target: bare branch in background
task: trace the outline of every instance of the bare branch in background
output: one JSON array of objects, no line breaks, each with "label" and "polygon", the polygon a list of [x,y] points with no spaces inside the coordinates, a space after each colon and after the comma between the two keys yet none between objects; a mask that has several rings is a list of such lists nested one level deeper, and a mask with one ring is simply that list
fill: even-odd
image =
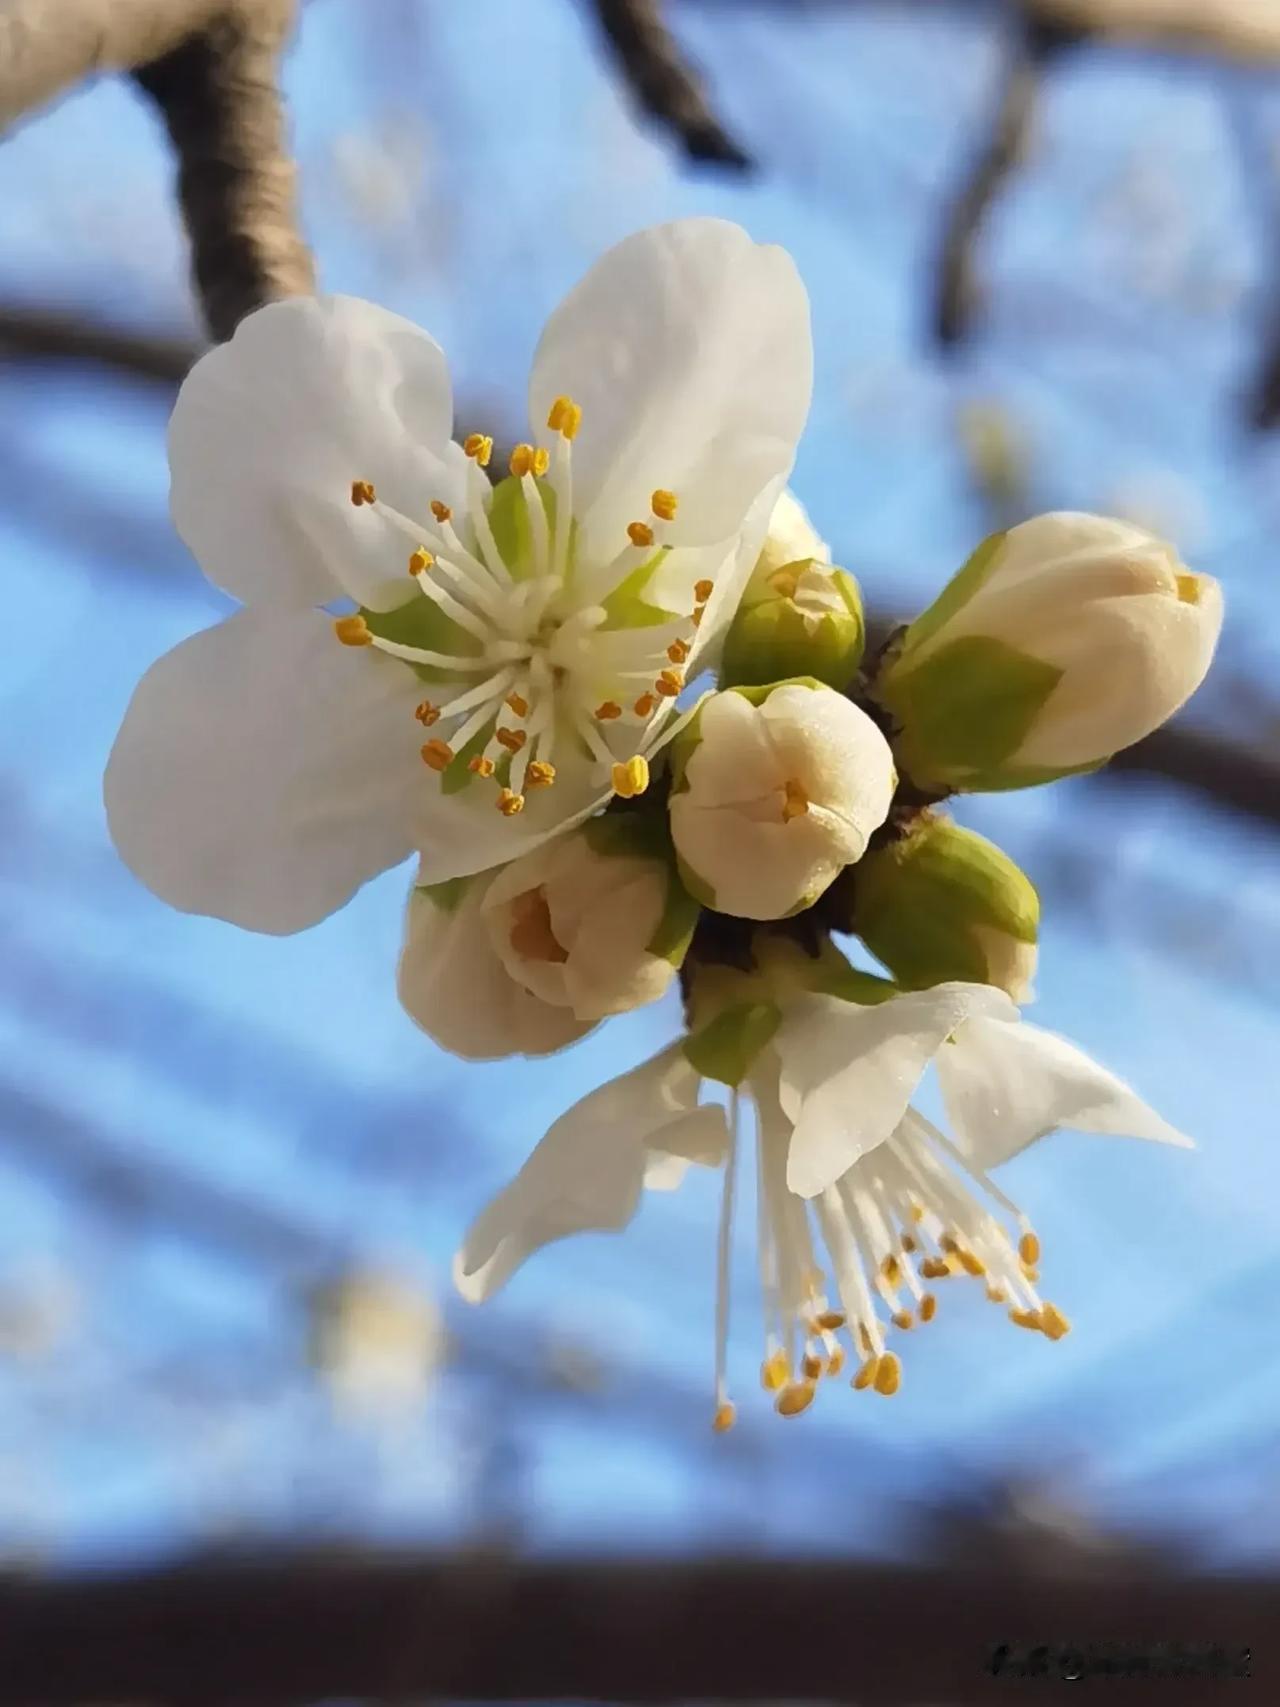
[{"label": "bare branch in background", "polygon": [[593,0],[594,8],[618,68],[644,111],[676,134],[689,158],[741,169],[751,167],[751,159],[723,127],[707,102],[699,76],[686,60],[663,19],[659,0]]},{"label": "bare branch in background", "polygon": [[285,122],[277,75],[279,57],[294,19],[295,0],[63,0],[55,8],[38,0],[0,0],[0,126],[96,73],[127,70],[158,105],[177,154],[179,199],[192,246],[192,268],[206,323],[214,338],[227,338],[246,313],[272,299],[311,291],[314,279],[311,257],[297,230],[294,201],[294,168],[285,146]]},{"label": "bare branch in background", "polygon": [[124,375],[175,386],[180,383],[200,353],[198,345],[181,338],[113,328],[88,321],[77,315],[47,309],[0,306],[0,359],[56,360],[91,363]]}]

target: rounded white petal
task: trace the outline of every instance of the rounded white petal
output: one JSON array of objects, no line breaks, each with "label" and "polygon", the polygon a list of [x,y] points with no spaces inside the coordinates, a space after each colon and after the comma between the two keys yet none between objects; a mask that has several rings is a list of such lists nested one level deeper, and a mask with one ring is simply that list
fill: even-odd
[{"label": "rounded white petal", "polygon": [[1167,1123],[1121,1080],[1064,1038],[1034,1026],[993,1017],[974,1017],[958,1031],[953,1044],[938,1054],[940,1084],[957,1142],[976,1166],[987,1170],[1011,1158],[1033,1141],[1060,1127],[1139,1138],[1190,1148],[1191,1141]]},{"label": "rounded white petal", "polygon": [[312,611],[246,610],[184,642],[151,667],[136,690],[110,757],[103,787],[111,836],[125,862],[158,896],[184,911],[209,914],[261,932],[284,934],[305,928],[340,907],[363,882],[409,855],[429,780],[418,756],[422,733],[412,714],[421,689],[410,669],[371,650],[340,645],[327,618]]},{"label": "rounded white petal", "polygon": [[905,1112],[922,1075],[957,1027],[976,1016],[1017,1014],[1005,993],[983,985],[953,983],[895,997],[871,1008],[825,997],[808,998],[790,1007],[774,1042],[781,1061],[780,1099],[795,1127],[786,1164],[788,1188],[808,1199],[836,1182],[860,1157],[890,1136]]},{"label": "rounded white petal", "polygon": [[[465,1299],[477,1303],[492,1295],[532,1252],[556,1239],[584,1230],[621,1230],[633,1217],[650,1163],[650,1143],[660,1148],[663,1135],[684,1133],[695,1110],[701,1080],[676,1044],[629,1073],[592,1092],[553,1124],[516,1177],[481,1214],[468,1233],[454,1264],[454,1280]],[[712,1121],[723,1111],[707,1109]]]},{"label": "rounded white petal", "polygon": [[675,491],[681,507],[668,537],[694,544],[724,539],[738,531],[760,492],[789,471],[810,402],[812,353],[807,296],[790,256],[778,247],[756,245],[743,229],[724,221],[699,217],[636,233],[606,253],[552,315],[535,355],[530,391],[531,424],[540,432],[555,397],[570,394],[584,411],[573,449],[575,509],[591,549],[615,550],[629,521],[646,518],[653,489]]},{"label": "rounded white petal", "polygon": [[482,912],[489,877],[473,879],[451,907],[418,887],[411,893],[406,914],[405,937],[398,972],[398,993],[406,1012],[440,1045],[463,1059],[488,1060],[516,1054],[545,1055],[568,1045],[591,1030],[564,1007],[547,1004],[514,980],[492,948]]},{"label": "rounded white petal", "polygon": [[451,443],[452,399],[445,357],[432,339],[409,321],[357,298],[294,298],[268,305],[244,318],[232,339],[203,355],[182,386],[170,424],[171,505],[175,525],[212,582],[248,604],[319,604],[345,592],[364,604],[386,609],[409,595],[410,584],[402,573],[412,546],[371,508],[350,503],[352,481],[370,481],[379,498],[413,517],[422,516],[431,497],[459,503],[464,457]]}]

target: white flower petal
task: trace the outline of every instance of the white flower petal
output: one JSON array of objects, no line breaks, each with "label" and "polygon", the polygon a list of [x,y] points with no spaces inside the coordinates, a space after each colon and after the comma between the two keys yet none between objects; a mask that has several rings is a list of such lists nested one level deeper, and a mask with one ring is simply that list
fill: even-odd
[{"label": "white flower petal", "polygon": [[371,481],[379,498],[412,516],[421,516],[433,496],[457,504],[465,458],[450,443],[452,400],[445,358],[433,340],[409,321],[359,299],[337,296],[275,302],[246,317],[231,340],[203,355],[182,386],[168,431],[174,524],[212,581],[247,604],[318,604],[344,593],[384,609],[408,596],[410,583],[397,577],[412,547],[372,509],[349,502],[353,480]]},{"label": "white flower petal", "polygon": [[1026,1023],[1009,1023],[996,1018],[974,1017],[959,1030],[953,1043],[938,1052],[939,1079],[957,1142],[976,1165],[986,1170],[1006,1161],[1040,1137],[1059,1127],[1144,1139],[1190,1148],[1192,1142],[1162,1119],[1121,1080],[1062,1037]]},{"label": "white flower petal", "polygon": [[253,930],[281,935],[303,929],[340,907],[362,883],[412,852],[421,803],[432,783],[418,757],[422,731],[412,716],[421,688],[409,669],[366,648],[345,647],[335,640],[331,623],[317,612],[246,610],[190,638],[151,666],[136,690],[107,767],[104,789],[110,832],[125,863],[158,895],[179,909],[221,917]]},{"label": "white flower petal", "polygon": [[482,914],[488,877],[475,878],[462,898],[450,909],[418,888],[411,893],[406,914],[406,933],[398,971],[398,992],[404,1009],[437,1043],[463,1059],[488,1060],[517,1054],[544,1055],[569,1045],[593,1028],[577,1020],[567,1008],[551,1006],[513,980],[492,948]]},{"label": "white flower petal", "polygon": [[550,1242],[582,1230],[621,1230],[634,1216],[649,1163],[649,1143],[679,1121],[695,1106],[700,1080],[675,1044],[632,1071],[592,1092],[553,1124],[516,1177],[481,1214],[469,1232],[454,1262],[454,1280],[463,1297],[477,1303],[492,1295],[530,1254]]},{"label": "white flower petal", "polygon": [[862,1007],[832,998],[812,997],[790,1007],[774,1042],[782,1063],[780,1098],[795,1127],[788,1158],[787,1183],[800,1197],[813,1197],[838,1179],[863,1155],[887,1138],[904,1115],[912,1094],[929,1063],[954,1030],[974,1015],[1009,1015],[1017,1012],[1004,992],[980,985],[953,983],[898,996],[874,1007]]},{"label": "white flower petal", "polygon": [[756,245],[740,227],[716,219],[690,219],[636,233],[606,253],[552,315],[536,353],[530,387],[531,421],[540,432],[554,397],[569,393],[583,408],[582,426],[573,446],[575,509],[592,548],[615,548],[628,522],[646,517],[653,489],[676,491],[681,507],[668,537],[694,544],[726,539],[739,529],[760,492],[789,471],[810,402],[812,353],[807,297],[792,260],[781,248]]}]

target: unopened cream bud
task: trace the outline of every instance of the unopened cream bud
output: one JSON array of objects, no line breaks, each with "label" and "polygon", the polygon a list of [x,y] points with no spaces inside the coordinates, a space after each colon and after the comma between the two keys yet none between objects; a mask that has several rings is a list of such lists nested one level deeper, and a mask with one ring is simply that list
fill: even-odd
[{"label": "unopened cream bud", "polygon": [[810,676],[833,687],[844,688],[852,682],[861,661],[865,635],[862,601],[856,581],[845,571],[807,558],[772,569],[763,581],[753,578],[728,632],[722,657],[721,680],[725,685],[758,685],[799,676]]},{"label": "unopened cream bud", "polygon": [[905,774],[919,787],[952,790],[1007,790],[1094,768],[1164,723],[1200,685],[1210,664],[1222,622],[1222,596],[1216,580],[1187,571],[1171,546],[1127,522],[1063,511],[1036,518],[986,540],[929,609],[911,625],[875,685],[876,695],[900,726],[894,749]]},{"label": "unopened cream bud", "polygon": [[673,745],[673,787],[669,803],[672,836],[685,885],[704,905],[738,917],[763,920],[785,917],[810,905],[845,866],[861,858],[870,835],[886,818],[897,781],[888,744],[872,720],[843,696],[811,678],[759,688],[732,689],[708,696]]},{"label": "unopened cream bud", "polygon": [[766,537],[760,551],[752,578],[752,587],[762,586],[771,574],[787,565],[804,560],[822,563],[830,563],[830,549],[814,528],[806,510],[788,487],[776,500],[771,516]]},{"label": "unopened cream bud", "polygon": [[543,1001],[587,1023],[657,1000],[670,985],[688,947],[700,909],[680,884],[661,816],[610,813],[528,853],[504,868],[489,888],[483,904],[491,948],[513,979]]},{"label": "unopened cream bud", "polygon": [[923,817],[908,835],[867,855],[853,874],[854,928],[904,989],[917,990],[948,982],[985,983],[1004,989],[1016,1002],[1028,1001],[1036,962],[1039,904],[1034,886],[1016,864],[989,840],[939,817]]}]

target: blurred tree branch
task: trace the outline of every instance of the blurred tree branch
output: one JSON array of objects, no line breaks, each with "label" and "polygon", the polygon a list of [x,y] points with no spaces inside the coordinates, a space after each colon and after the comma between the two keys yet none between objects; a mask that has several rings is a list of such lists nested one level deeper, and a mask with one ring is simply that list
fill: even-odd
[{"label": "blurred tree branch", "polygon": [[0,305],[0,358],[83,362],[101,366],[123,375],[175,386],[179,384],[201,351],[196,343],[186,339],[115,328],[89,321],[77,314],[22,306]]},{"label": "blurred tree branch", "polygon": [[55,7],[38,0],[0,0],[0,128],[97,72],[127,71],[159,107],[177,155],[179,201],[191,243],[193,275],[208,329],[216,339],[228,338],[243,315],[273,298],[307,292],[314,284],[311,257],[296,228],[293,164],[286,150],[284,113],[277,78],[279,56],[294,19],[295,0],[61,0]]}]

